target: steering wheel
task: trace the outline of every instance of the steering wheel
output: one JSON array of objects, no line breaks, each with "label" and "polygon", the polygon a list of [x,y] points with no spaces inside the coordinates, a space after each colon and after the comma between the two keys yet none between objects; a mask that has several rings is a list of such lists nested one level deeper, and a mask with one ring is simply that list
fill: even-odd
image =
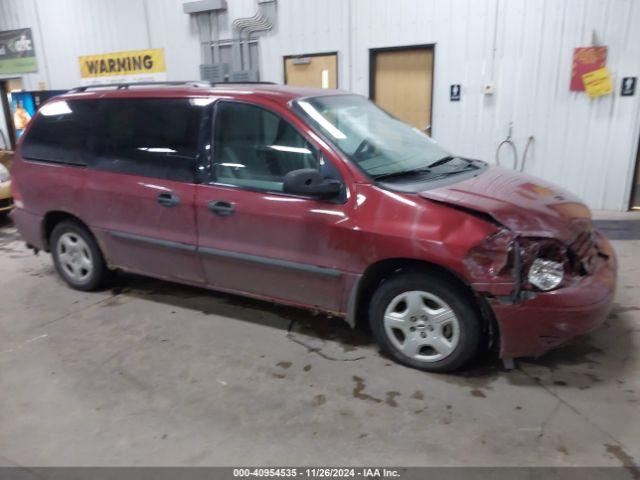
[{"label": "steering wheel", "polygon": [[376,146],[370,142],[368,138],[362,139],[362,141],[354,152],[353,156],[358,162],[374,156],[377,151]]}]

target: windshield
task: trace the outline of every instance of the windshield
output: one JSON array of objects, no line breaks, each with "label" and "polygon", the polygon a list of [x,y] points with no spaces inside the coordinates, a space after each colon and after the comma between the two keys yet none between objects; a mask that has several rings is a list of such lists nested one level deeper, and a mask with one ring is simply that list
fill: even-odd
[{"label": "windshield", "polygon": [[436,167],[445,163],[452,163],[446,167],[449,172],[466,168],[470,164],[455,157],[438,145],[426,134],[394,118],[367,99],[358,95],[337,95],[309,98],[295,102],[297,107],[308,120],[317,127],[345,154],[374,179],[378,179],[411,173],[434,174],[428,167]]}]

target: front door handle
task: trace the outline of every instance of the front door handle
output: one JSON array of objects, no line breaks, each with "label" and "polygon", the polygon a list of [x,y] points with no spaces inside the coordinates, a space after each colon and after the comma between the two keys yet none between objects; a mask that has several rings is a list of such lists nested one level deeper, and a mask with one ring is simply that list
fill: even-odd
[{"label": "front door handle", "polygon": [[174,207],[179,205],[180,201],[179,197],[173,193],[167,192],[163,192],[165,193],[160,193],[157,197],[157,202],[161,205],[165,207]]},{"label": "front door handle", "polygon": [[218,216],[228,216],[232,215],[235,211],[235,207],[233,203],[224,201],[213,201],[208,204],[208,209]]}]

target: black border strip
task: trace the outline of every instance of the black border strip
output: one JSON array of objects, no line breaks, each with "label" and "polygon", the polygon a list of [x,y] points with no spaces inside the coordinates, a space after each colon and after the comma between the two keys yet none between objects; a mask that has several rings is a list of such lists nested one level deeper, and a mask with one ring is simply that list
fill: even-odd
[{"label": "black border strip", "polygon": [[300,271],[301,272],[332,277],[337,278],[343,276],[340,270],[328,268],[307,264],[236,252],[205,247],[198,247],[194,245],[160,239],[118,231],[109,231],[109,234],[115,237],[130,240],[151,244],[167,248],[173,248],[205,255],[249,262]]},{"label": "black border strip", "polygon": [[197,248],[195,245],[188,244],[160,239],[118,231],[109,231],[110,235],[119,238],[147,243],[163,247],[183,250],[187,251],[196,252]]},{"label": "black border strip", "polygon": [[341,276],[342,272],[338,270],[306,264],[271,258],[258,256],[236,252],[205,247],[199,247],[198,252],[205,255],[221,257],[236,260],[246,261],[265,265],[285,268],[315,274],[333,277],[336,278]]},{"label": "black border strip", "polygon": [[640,207],[640,204],[636,205],[635,203],[636,191],[640,189],[640,185],[637,181],[638,176],[640,173],[640,135],[637,137],[639,138],[638,145],[636,152],[635,166],[633,170],[633,174],[632,183],[627,210],[632,210],[636,208]]}]

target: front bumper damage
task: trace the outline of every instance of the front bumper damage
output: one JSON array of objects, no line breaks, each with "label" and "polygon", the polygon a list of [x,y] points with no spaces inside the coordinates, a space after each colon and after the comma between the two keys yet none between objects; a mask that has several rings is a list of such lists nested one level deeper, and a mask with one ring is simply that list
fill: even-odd
[{"label": "front bumper damage", "polygon": [[504,228],[468,253],[465,259],[474,290],[485,298],[496,321],[499,332],[499,350],[501,358],[506,359],[529,356],[537,356],[587,333],[601,324],[605,319],[612,306],[616,283],[617,265],[615,254],[608,240],[596,230],[588,232],[592,242],[588,245],[581,239],[567,246],[569,274],[560,287],[548,292],[542,292],[531,287],[526,280],[527,263],[538,253],[538,246],[556,240],[523,238]]}]

